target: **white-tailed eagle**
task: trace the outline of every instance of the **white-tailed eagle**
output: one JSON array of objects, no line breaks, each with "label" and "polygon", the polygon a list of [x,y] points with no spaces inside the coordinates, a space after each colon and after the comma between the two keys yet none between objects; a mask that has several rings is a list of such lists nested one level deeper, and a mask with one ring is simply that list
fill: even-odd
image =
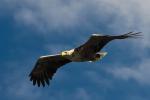
[{"label": "white-tailed eagle", "polygon": [[41,56],[37,61],[34,68],[33,69],[29,75],[31,81],[33,81],[33,85],[36,85],[36,83],[39,88],[41,84],[44,87],[46,84],[49,85],[49,78],[51,81],[54,74],[55,72],[56,74],[57,69],[66,64],[72,62],[81,62],[88,61],[93,62],[103,58],[107,53],[108,52],[102,52],[101,49],[109,42],[116,39],[136,38],[137,38],[140,36],[141,36],[140,32],[135,33],[131,32],[121,35],[115,36],[108,35],[92,34],[88,41],[82,45],[76,48],[70,50],[64,51],[60,53],[55,55],[51,55]]}]

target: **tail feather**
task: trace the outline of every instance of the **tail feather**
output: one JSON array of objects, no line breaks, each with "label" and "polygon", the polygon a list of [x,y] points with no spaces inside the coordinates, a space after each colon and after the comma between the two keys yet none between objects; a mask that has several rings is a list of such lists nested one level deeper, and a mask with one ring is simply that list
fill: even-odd
[{"label": "tail feather", "polygon": [[119,39],[132,38],[141,38],[143,36],[141,34],[142,32],[133,33],[135,32],[130,32],[122,35],[117,36],[113,36],[114,39]]}]

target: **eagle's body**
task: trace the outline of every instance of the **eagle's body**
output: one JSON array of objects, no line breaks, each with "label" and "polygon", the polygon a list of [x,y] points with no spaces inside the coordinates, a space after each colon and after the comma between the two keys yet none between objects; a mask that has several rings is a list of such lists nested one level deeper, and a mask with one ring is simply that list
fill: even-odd
[{"label": "eagle's body", "polygon": [[35,66],[31,72],[29,76],[31,77],[30,80],[33,81],[33,85],[37,84],[39,87],[42,84],[44,87],[46,82],[49,86],[49,79],[51,80],[54,74],[57,70],[57,69],[66,64],[72,62],[84,62],[86,61],[93,62],[103,58],[107,53],[108,52],[102,52],[101,49],[109,42],[116,39],[136,38],[139,36],[141,36],[140,33],[141,32],[136,33],[130,32],[125,34],[117,36],[103,35],[97,34],[93,34],[88,41],[84,44],[76,48],[69,50],[61,52],[60,54],[54,55],[41,56],[38,60]]},{"label": "eagle's body", "polygon": [[[72,50],[68,50],[61,53],[61,55],[70,60],[73,62],[82,62],[86,61],[93,62],[98,60],[105,56],[107,53],[108,52],[100,52],[95,54],[94,52],[94,54],[90,54],[90,52],[86,54],[86,56],[81,53],[82,52],[75,50],[77,49],[70,49]],[[66,53],[68,53],[67,57],[66,54]]]}]

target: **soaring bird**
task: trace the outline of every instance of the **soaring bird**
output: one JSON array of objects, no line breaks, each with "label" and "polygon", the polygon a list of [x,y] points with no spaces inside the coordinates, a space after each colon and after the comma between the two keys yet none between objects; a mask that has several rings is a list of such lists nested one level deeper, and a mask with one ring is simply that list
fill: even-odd
[{"label": "soaring bird", "polygon": [[109,42],[113,40],[119,39],[136,38],[140,37],[141,36],[141,32],[133,33],[135,32],[131,32],[121,35],[112,36],[110,35],[92,34],[88,40],[87,42],[80,46],[76,48],[69,50],[64,51],[59,53],[59,54],[54,55],[50,55],[42,56],[38,59],[35,65],[35,66],[29,75],[30,79],[30,81],[33,81],[33,85],[36,85],[36,83],[39,88],[41,84],[44,87],[46,84],[49,85],[49,78],[51,81],[55,72],[56,74],[57,69],[66,64],[72,62],[86,62],[84,61],[94,62],[99,60],[103,58],[107,53],[108,52],[101,51],[104,46]]}]

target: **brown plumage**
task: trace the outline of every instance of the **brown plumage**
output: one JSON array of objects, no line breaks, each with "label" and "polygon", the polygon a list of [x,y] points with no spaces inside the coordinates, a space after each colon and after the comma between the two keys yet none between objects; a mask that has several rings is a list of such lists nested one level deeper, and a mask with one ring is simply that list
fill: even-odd
[{"label": "brown plumage", "polygon": [[49,86],[49,78],[51,81],[53,76],[55,72],[56,74],[57,69],[62,66],[72,61],[69,61],[71,60],[65,58],[60,55],[50,55],[48,56],[44,56],[39,58],[35,65],[35,66],[29,76],[30,76],[30,81],[33,81],[33,85],[36,85],[37,83],[38,87],[42,84],[44,88],[46,82]]},{"label": "brown plumage", "polygon": [[[122,35],[114,36],[107,35],[93,34],[86,43],[74,49],[68,50],[69,51],[64,51],[60,54],[54,55],[49,55],[40,57],[37,61],[34,68],[33,69],[29,75],[30,79],[33,83],[33,85],[38,85],[39,88],[41,84],[44,88],[45,84],[49,85],[49,78],[51,81],[55,72],[56,74],[57,69],[64,65],[73,61],[76,62],[91,61],[92,58],[92,61],[98,61],[96,60],[100,59],[106,55],[106,52],[99,52],[107,43],[113,40],[118,39],[135,38],[137,38],[141,36],[140,32],[136,33],[130,32]],[[94,57],[96,58],[93,58]]]},{"label": "brown plumage", "polygon": [[141,36],[141,32],[133,33],[134,32],[130,32],[122,35],[115,36],[107,35],[93,34],[89,39],[87,42],[75,49],[76,50],[80,52],[80,54],[85,55],[90,54],[88,53],[94,54],[98,52],[108,43],[113,40],[119,39],[134,38],[140,38]]}]

